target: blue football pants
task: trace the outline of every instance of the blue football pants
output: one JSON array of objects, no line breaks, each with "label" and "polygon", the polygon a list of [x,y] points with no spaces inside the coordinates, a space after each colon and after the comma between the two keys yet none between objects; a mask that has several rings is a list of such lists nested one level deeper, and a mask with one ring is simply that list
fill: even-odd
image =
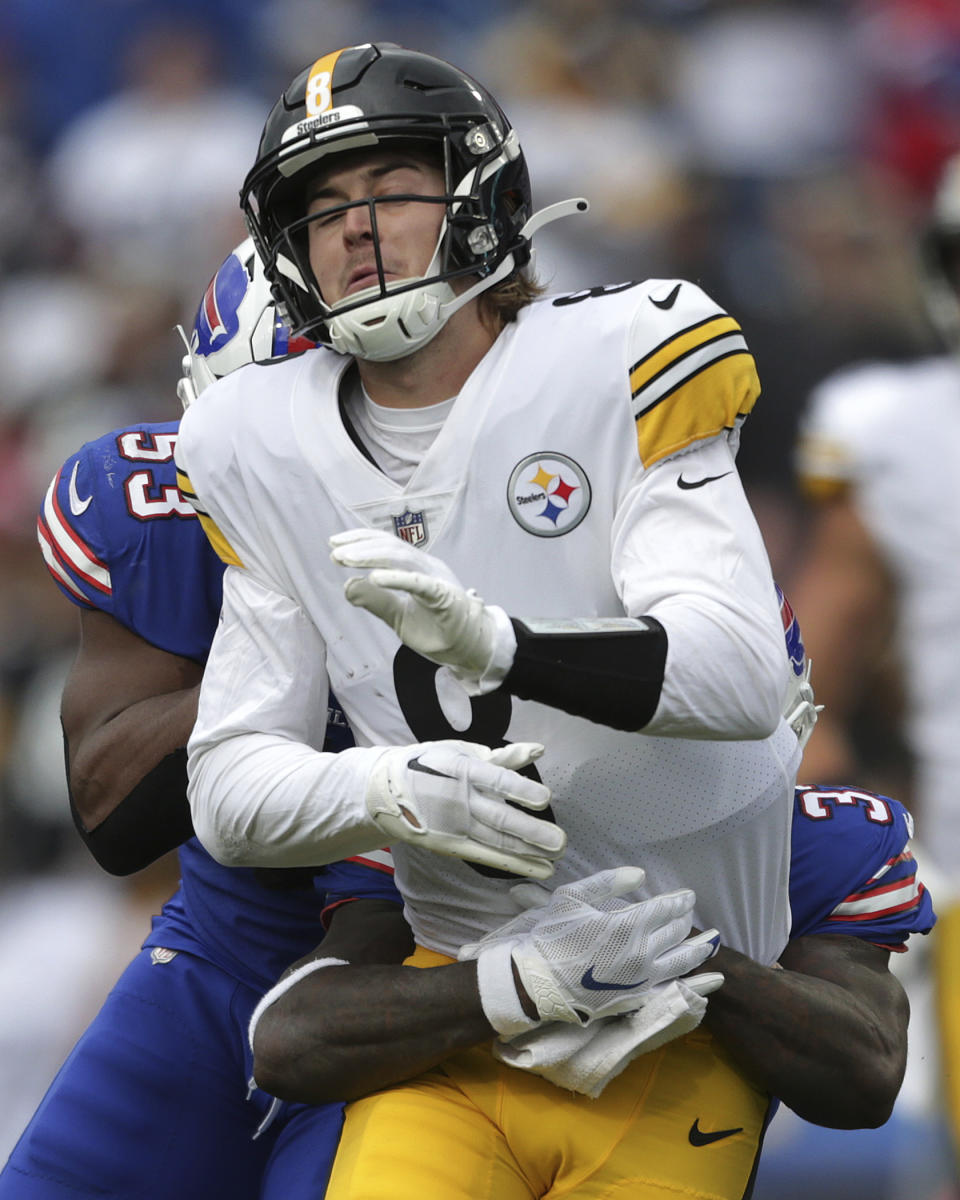
[{"label": "blue football pants", "polygon": [[133,959],[58,1073],[0,1175],[0,1200],[80,1200],[84,1197],[129,1200],[321,1200],[343,1122],[341,1107],[281,1104],[257,1089],[247,1098],[252,1061],[245,1032],[259,994],[209,962],[182,951],[167,962],[153,963],[149,948]]}]

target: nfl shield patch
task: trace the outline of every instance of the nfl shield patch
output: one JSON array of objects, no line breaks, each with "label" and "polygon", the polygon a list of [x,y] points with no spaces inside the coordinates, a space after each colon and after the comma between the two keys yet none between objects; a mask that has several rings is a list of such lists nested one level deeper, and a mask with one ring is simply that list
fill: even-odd
[{"label": "nfl shield patch", "polygon": [[427,538],[426,522],[423,512],[414,512],[408,509],[403,514],[393,517],[395,531],[398,537],[414,546],[418,546],[425,542]]}]

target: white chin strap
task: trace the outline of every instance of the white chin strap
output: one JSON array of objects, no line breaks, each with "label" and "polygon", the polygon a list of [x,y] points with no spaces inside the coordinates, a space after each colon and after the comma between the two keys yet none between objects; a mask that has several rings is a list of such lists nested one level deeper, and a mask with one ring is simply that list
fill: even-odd
[{"label": "white chin strap", "polygon": [[[388,295],[341,315],[332,315],[326,323],[331,346],[334,350],[367,361],[394,361],[405,357],[424,346],[436,336],[453,314],[480,294],[506,278],[514,269],[514,255],[508,254],[493,273],[481,279],[458,295],[446,281],[433,282],[396,295]],[[549,206],[532,215],[520,232],[521,237],[528,239],[541,227],[558,219],[589,210],[588,200],[575,197]],[[408,284],[410,279],[395,282],[394,287]],[[361,299],[364,293],[358,292],[350,301]],[[378,295],[379,288],[370,288],[371,295]]]}]

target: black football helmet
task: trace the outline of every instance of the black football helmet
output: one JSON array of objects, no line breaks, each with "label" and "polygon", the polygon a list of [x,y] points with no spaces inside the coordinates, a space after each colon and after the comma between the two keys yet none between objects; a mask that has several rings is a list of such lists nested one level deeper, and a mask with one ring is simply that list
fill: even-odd
[{"label": "black football helmet", "polygon": [[[459,69],[438,58],[385,43],[353,46],[327,54],[299,73],[268,115],[255,163],[243,184],[241,199],[249,230],[293,331],[361,358],[383,362],[404,357],[429,341],[460,306],[528,262],[532,229],[547,221],[587,207],[586,201],[568,201],[533,216],[529,177],[517,134],[490,93]],[[399,138],[433,149],[446,177],[443,196],[408,198],[445,206],[445,214],[434,256],[423,276],[386,283],[376,231],[378,198],[353,202],[369,206],[379,281],[332,307],[324,301],[309,262],[306,207],[307,172],[330,155],[381,144]],[[458,295],[449,281],[471,275],[477,280]]]},{"label": "black football helmet", "polygon": [[960,153],[947,160],[941,173],[928,224],[921,241],[921,264],[924,298],[931,318],[941,336],[950,349],[960,350]]}]

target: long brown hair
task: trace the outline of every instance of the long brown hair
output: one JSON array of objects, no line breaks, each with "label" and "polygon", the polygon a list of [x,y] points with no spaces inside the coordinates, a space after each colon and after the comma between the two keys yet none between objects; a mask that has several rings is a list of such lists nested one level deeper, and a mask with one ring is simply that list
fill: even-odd
[{"label": "long brown hair", "polygon": [[484,323],[498,329],[503,325],[515,321],[520,310],[542,295],[546,289],[525,267],[514,272],[501,282],[480,295],[477,301],[480,318]]}]

